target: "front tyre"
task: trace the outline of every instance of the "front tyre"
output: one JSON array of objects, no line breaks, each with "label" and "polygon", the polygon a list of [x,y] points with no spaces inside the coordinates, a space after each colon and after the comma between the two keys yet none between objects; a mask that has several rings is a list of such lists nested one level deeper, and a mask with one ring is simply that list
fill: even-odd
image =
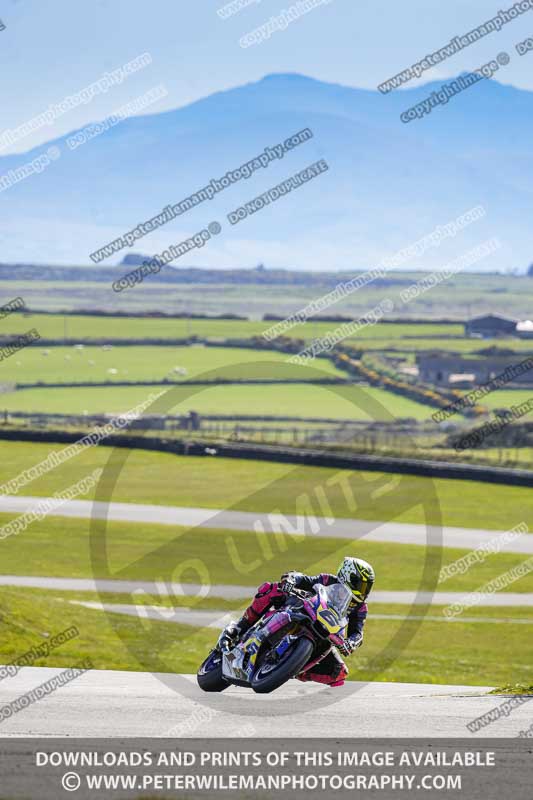
[{"label": "front tyre", "polygon": [[222,653],[217,650],[213,650],[205,660],[200,667],[197,674],[197,680],[198,684],[203,691],[210,692],[219,692],[223,691],[230,685],[222,675]]},{"label": "front tyre", "polygon": [[307,638],[300,638],[294,644],[278,662],[271,662],[267,657],[263,660],[252,678],[251,685],[255,693],[269,693],[278,688],[291,678],[298,674],[309,660],[314,649],[314,644]]}]

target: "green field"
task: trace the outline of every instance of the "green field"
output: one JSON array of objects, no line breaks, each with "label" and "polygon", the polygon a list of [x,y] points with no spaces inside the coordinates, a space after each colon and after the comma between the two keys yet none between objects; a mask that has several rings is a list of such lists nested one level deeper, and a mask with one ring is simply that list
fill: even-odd
[{"label": "green field", "polygon": [[[283,379],[296,378],[299,374],[320,377],[337,377],[346,378],[346,373],[339,370],[327,359],[316,360],[312,370],[287,363],[288,356],[284,353],[237,348],[209,347],[198,345],[188,347],[112,346],[99,346],[73,347],[27,347],[0,364],[0,381],[27,383],[77,382],[90,381],[139,381],[171,379],[177,381],[201,377],[213,370],[214,375],[206,375],[207,379],[278,378]],[[185,375],[178,371],[185,369]]]},{"label": "green field", "polygon": [[[1,587],[0,592],[0,661],[5,664],[15,660],[31,649],[73,625],[77,627],[79,635],[36,662],[37,666],[68,667],[90,658],[96,669],[117,669],[139,671],[194,673],[216,639],[216,631],[160,621],[142,621],[137,618],[101,612],[70,604],[65,594],[52,598],[50,593]],[[405,607],[395,606],[389,609],[399,619],[387,620],[367,618],[364,647],[348,660],[349,680],[399,681],[499,686],[515,682],[530,683],[533,652],[533,638],[523,634],[529,626],[511,623],[514,616],[531,619],[531,609],[505,609],[510,621],[505,624],[505,659],[494,645],[494,622],[453,623],[452,635],[446,635],[446,647],[441,647],[445,623],[430,621],[404,623]],[[393,644],[393,638],[403,625],[400,641]],[[495,616],[490,609],[483,609],[483,617]],[[376,605],[376,611],[382,612],[387,609]]]},{"label": "green field", "polygon": [[[111,311],[134,311],[157,310],[173,313],[186,311],[211,314],[234,313],[259,318],[266,312],[288,316],[311,301],[331,291],[335,285],[354,277],[354,271],[312,277],[312,283],[294,274],[292,283],[272,283],[268,275],[255,275],[252,270],[243,282],[235,282],[234,274],[229,281],[222,269],[216,282],[161,283],[146,279],[142,287],[118,294],[111,291],[111,282],[127,270],[124,266],[107,266],[108,279],[102,282],[91,280],[93,269],[78,270],[74,268],[68,280],[43,280],[39,270],[33,270],[32,279],[3,281],[6,298],[23,296],[28,307],[53,310],[72,309],[105,309]],[[392,299],[403,315],[433,319],[449,314],[458,320],[490,312],[520,319],[526,319],[530,314],[531,279],[523,275],[466,272],[458,274],[425,292],[402,308],[399,292],[422,277],[423,273],[393,270],[384,280],[376,281],[347,296],[334,305],[334,314],[361,315],[386,298]],[[358,272],[376,265],[367,264]],[[16,277],[16,267],[10,277]]]},{"label": "green field", "polygon": [[[174,387],[167,393],[173,404],[166,412],[172,414],[185,414],[192,410],[204,414],[285,416],[305,418],[310,417],[357,420],[386,420],[409,418],[424,420],[430,417],[432,408],[378,388],[353,386],[331,388],[304,384],[280,384],[276,385],[234,385],[210,387]],[[41,388],[7,392],[0,395],[0,410],[73,414],[122,413],[132,409],[146,399],[150,393],[159,394],[161,386],[117,386],[49,389]]]},{"label": "green field", "polygon": [[[216,340],[258,336],[275,323],[257,320],[175,319],[110,317],[51,314],[14,314],[0,321],[0,333],[6,335],[23,333],[35,328],[43,338],[51,338],[57,341],[101,339],[111,342],[136,338],[147,340],[184,338],[194,336]],[[143,347],[136,349],[138,357],[125,353],[86,349],[80,353],[71,347],[56,354],[52,347],[48,356],[42,356],[43,347],[31,347],[32,355],[20,353],[1,364],[0,375],[7,381],[54,380],[58,373],[65,380],[161,379],[179,365],[189,369],[189,375],[197,374],[194,356],[181,349],[175,352],[177,359],[163,348],[154,353]],[[364,327],[354,335],[346,333],[345,343],[359,346],[370,351],[391,351],[410,360],[417,352],[438,350],[460,353],[467,355],[492,346],[504,347],[520,353],[533,352],[532,340],[504,339],[484,340],[464,338],[463,326],[459,323],[446,325],[428,322],[423,324],[403,323],[381,323]],[[287,330],[289,336],[309,340],[322,337],[336,329],[340,323],[310,321]],[[234,354],[227,352],[228,360],[221,356],[207,356],[201,359],[198,369],[227,368],[229,364],[255,360],[251,356]],[[317,367],[328,372],[333,369],[324,358]],[[364,311],[376,303],[374,297]],[[109,368],[118,372],[110,374]],[[336,314],[342,311],[336,307]]]},{"label": "green field", "polygon": [[[508,349],[518,353],[533,353],[533,341],[516,339],[486,339],[462,338],[452,339],[437,337],[432,339],[424,338],[398,338],[392,337],[387,340],[380,340],[373,338],[365,339],[360,345],[366,350],[394,350],[399,354],[404,353],[415,354],[421,351],[440,351],[458,353],[464,356],[471,355],[476,355],[482,350],[492,347],[496,347]],[[350,343],[357,343],[353,340],[346,339]]]},{"label": "green field", "polygon": [[[249,338],[260,335],[276,322],[257,320],[173,319],[81,316],[53,314],[14,314],[1,321],[0,332],[4,335],[19,334],[35,328],[42,338],[54,339],[60,342],[75,339],[83,340],[104,338],[108,341],[131,339],[178,339],[193,336],[216,339],[237,338]],[[504,339],[484,340],[465,338],[463,324],[441,324],[428,322],[423,324],[405,323],[379,323],[361,328],[355,335],[346,335],[346,343],[359,344],[366,349],[414,352],[422,350],[439,350],[468,353],[474,352],[493,346],[504,346],[518,352],[533,351],[532,340]],[[343,323],[310,321],[295,326],[286,332],[288,336],[307,340],[323,337]],[[343,313],[336,307],[334,313]]]},{"label": "green field", "polygon": [[[425,523],[425,508],[430,508],[427,517],[436,521],[441,513],[443,524],[451,526],[507,530],[523,521],[533,530],[533,494],[528,487],[516,487],[478,482],[394,475],[377,472],[339,470],[323,467],[306,467],[270,462],[204,457],[185,457],[139,450],[129,452],[103,447],[91,447],[79,455],[29,483],[19,494],[47,496],[66,488],[108,462],[114,451],[118,468],[111,469],[112,497],[114,501],[211,508],[232,508],[253,511],[296,513],[298,499],[307,495],[313,499],[316,487],[323,487],[335,517]],[[46,458],[50,452],[62,450],[60,445],[0,441],[0,479],[2,484]],[[345,478],[353,495],[353,504],[349,504],[342,490]],[[312,500],[315,513],[321,514],[317,503]],[[120,471],[115,485],[115,470]]]},{"label": "green field", "polygon": [[[373,563],[377,576],[376,589],[431,589],[440,566],[464,555],[465,551],[357,541],[304,537],[263,536],[271,548],[265,551],[256,534],[210,530],[185,531],[176,527],[151,524],[109,523],[105,541],[92,550],[96,557],[106,549],[108,568],[98,559],[91,562],[89,520],[51,516],[30,525],[24,533],[0,541],[3,573],[66,577],[108,577],[152,580],[199,581],[256,585],[290,568],[311,572],[335,569],[342,556],[352,550]],[[294,468],[283,464],[175,456],[133,450],[120,476],[112,498],[116,500],[221,507],[240,502],[241,509],[292,512],[302,495],[324,485],[334,515],[423,522],[421,502],[432,503],[433,486],[447,524],[508,528],[526,518],[533,524],[533,501],[529,489],[455,481],[441,481],[364,472],[347,473],[358,505],[350,509],[339,483],[327,484],[342,473],[327,468]],[[428,620],[405,622],[407,607],[371,603],[364,648],[349,660],[350,679],[450,683],[499,686],[529,680],[533,653],[529,625],[518,620],[533,620],[532,608],[472,608],[452,623],[443,621],[442,608],[416,606],[411,612],[416,618],[427,611]],[[41,666],[70,666],[90,656],[95,668],[179,672],[194,672],[216,638],[216,631],[160,621],[138,619],[72,605],[70,599],[98,600],[95,594],[46,591],[1,587],[0,592],[0,662],[7,663],[42,641],[43,633],[53,635],[75,624],[81,635],[35,663]],[[21,493],[46,495],[68,486],[108,459],[111,450],[94,447],[27,486]],[[524,560],[524,556],[498,553],[436,587],[439,591],[471,592]],[[0,474],[3,481],[40,461],[56,446],[0,442]],[[226,609],[243,605],[218,599],[173,598],[141,595],[135,602]],[[505,659],[494,645],[494,629],[505,616]],[[509,586],[508,591],[533,592],[532,573]],[[131,594],[102,597],[107,602],[134,602]],[[187,559],[194,559],[195,569],[181,569]],[[93,534],[97,543],[103,527],[97,525]],[[3,525],[15,515],[1,514]]]},{"label": "green field", "polygon": [[[1,321],[0,330],[3,335],[25,332],[35,327],[42,338],[52,338],[62,342],[66,339],[106,338],[110,340],[139,338],[146,339],[175,339],[195,335],[201,337],[251,337],[260,334],[276,323],[262,320],[226,320],[105,317],[51,314],[13,314]],[[361,329],[357,338],[377,338],[393,341],[407,335],[418,337],[447,335],[460,337],[463,333],[463,325],[440,325],[429,322],[425,324],[393,324],[381,323]],[[307,339],[325,335],[340,323],[312,321],[294,326],[287,334],[293,337]],[[336,308],[332,313],[340,313]]]},{"label": "green field", "polygon": [[[510,409],[514,406],[518,406],[529,401],[533,401],[533,389],[517,389],[513,390],[499,390],[488,394],[479,401],[485,406],[491,409]],[[533,415],[533,408],[530,414],[524,415],[524,419]],[[533,402],[530,404],[533,406]]]},{"label": "green field", "polygon": [[[526,555],[501,553],[491,555],[482,563],[474,565],[463,575],[455,576],[436,586],[440,567],[452,562],[467,554],[466,550],[373,542],[328,538],[310,535],[263,534],[140,523],[116,522],[94,526],[91,533],[91,520],[50,516],[33,523],[24,531],[1,540],[2,570],[5,574],[55,577],[98,578],[112,577],[121,580],[164,580],[178,583],[197,582],[200,576],[203,585],[220,584],[249,585],[253,588],[266,580],[276,580],[287,568],[314,575],[319,572],[335,572],[345,553],[355,552],[373,565],[376,571],[376,589],[470,592],[525,561]],[[533,574],[528,574],[513,583],[508,591],[533,592]],[[14,515],[0,514],[0,522],[4,526]]]},{"label": "green field", "polygon": [[[155,341],[196,337],[219,341],[257,336],[276,323],[260,321],[265,311],[287,316],[328,291],[333,285],[159,284],[147,280],[142,289],[116,295],[107,283],[12,282],[7,297],[23,296],[29,307],[65,308],[152,309],[175,312],[242,313],[252,320],[176,319],[14,314],[0,320],[0,335],[20,334],[34,328],[58,347],[35,343],[0,362],[0,410],[73,414],[122,413],[164,390],[160,407],[172,403],[163,413],[184,414],[193,410],[203,414],[387,421],[397,419],[428,420],[435,409],[384,390],[357,385],[323,387],[302,382],[322,377],[350,377],[326,359],[316,359],[310,369],[289,365],[286,353],[214,346],[160,347]],[[148,451],[93,447],[20,488],[17,494],[45,497],[73,485],[98,467],[106,468],[97,493],[97,500],[317,516],[501,530],[526,522],[533,531],[533,495],[531,489],[470,481],[433,479],[379,472],[343,470],[209,456],[178,456]],[[336,570],[342,557],[351,552],[370,561],[376,569],[376,590],[423,590],[468,593],[526,561],[527,555],[499,553],[438,585],[439,568],[467,554],[465,550],[328,538],[315,535],[266,534],[131,522],[91,523],[90,519],[49,516],[0,541],[1,570],[3,574],[81,578],[103,578],[255,586],[290,569],[312,572]],[[371,602],[364,649],[350,660],[350,679],[436,682],[484,685],[531,684],[533,608],[471,608],[451,624],[437,607],[411,609]],[[133,603],[133,596],[124,592],[99,597],[93,593],[0,587],[0,662],[9,662],[33,645],[75,623],[81,635],[37,663],[41,666],[68,666],[90,656],[96,668],[194,672],[216,638],[216,631],[107,613],[74,605],[73,600]],[[421,274],[396,274],[388,280],[352,294],[329,311],[358,317],[387,297],[396,301],[396,313],[429,317],[426,324],[372,324],[346,340],[368,351],[395,351],[414,363],[414,353],[431,350],[471,353],[494,346],[533,353],[533,341],[465,339],[462,324],[444,325],[429,321],[453,312],[458,318],[488,310],[524,318],[533,280],[491,275],[458,275],[403,308],[397,293]],[[157,385],[47,388],[8,391],[12,383],[123,382],[195,379],[206,374],[212,379],[264,378],[301,381],[296,384],[161,387]],[[5,483],[64,446],[0,441],[0,494],[8,492]],[[142,594],[135,599],[141,604],[221,609],[242,608],[243,602],[209,598]],[[533,396],[528,390],[499,390],[480,401],[492,409],[519,405]],[[333,331],[340,323],[311,321],[294,327],[286,335],[311,341]],[[444,439],[422,431],[417,441],[428,446],[423,457],[446,456],[446,450],[429,450]],[[533,593],[532,571],[501,592]],[[384,436],[379,445],[405,457],[406,440]],[[155,344],[122,346],[116,342],[138,338]],[[17,517],[0,513],[0,527]],[[107,345],[72,345],[98,339]],[[403,625],[404,641],[392,643]],[[468,451],[465,459],[489,454]],[[2,421],[10,431],[14,418]],[[428,612],[422,624],[414,618]]]}]

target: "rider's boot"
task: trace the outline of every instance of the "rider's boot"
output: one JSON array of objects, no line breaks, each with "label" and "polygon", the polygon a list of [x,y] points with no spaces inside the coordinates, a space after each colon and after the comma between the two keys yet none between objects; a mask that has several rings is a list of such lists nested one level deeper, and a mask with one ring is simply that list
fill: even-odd
[{"label": "rider's boot", "polygon": [[252,623],[244,616],[236,622],[232,622],[222,631],[217,644],[217,648],[221,650],[227,650],[234,646],[235,644],[250,627]]},{"label": "rider's boot", "polygon": [[303,682],[311,681],[327,685],[331,687],[338,687],[344,685],[346,676],[348,671],[345,669],[335,676],[311,672],[305,672],[298,675],[297,679]]}]

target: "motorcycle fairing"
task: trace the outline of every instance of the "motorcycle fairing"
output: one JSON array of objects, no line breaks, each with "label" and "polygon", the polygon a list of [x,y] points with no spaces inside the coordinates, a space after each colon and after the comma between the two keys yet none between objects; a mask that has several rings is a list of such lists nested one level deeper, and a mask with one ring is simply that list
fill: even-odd
[{"label": "motorcycle fairing", "polygon": [[[313,588],[316,592],[316,597],[311,601],[317,621],[325,628],[328,633],[330,638],[335,644],[340,644],[344,636],[347,623],[347,619],[344,615],[344,608],[342,603],[338,609],[334,603],[330,602],[330,598],[332,587],[326,587],[320,584],[315,584]],[[335,586],[336,590],[339,587]]]},{"label": "motorcycle fairing", "polygon": [[[267,619],[263,619],[260,627],[254,626],[250,629],[248,637],[244,641],[239,643],[228,652],[223,654],[223,660],[222,669],[223,675],[229,679],[241,681],[250,682],[255,670],[255,664],[259,650],[264,641],[285,626],[291,623],[290,614],[284,611],[271,613]],[[285,636],[278,645],[278,649],[283,641],[287,639],[286,645],[279,652],[280,656],[286,650],[290,642]]]}]

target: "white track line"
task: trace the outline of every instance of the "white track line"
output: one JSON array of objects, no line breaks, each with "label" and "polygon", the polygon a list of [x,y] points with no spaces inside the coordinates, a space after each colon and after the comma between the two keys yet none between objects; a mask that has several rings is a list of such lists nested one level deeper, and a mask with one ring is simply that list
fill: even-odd
[{"label": "white track line", "polygon": [[[259,523],[267,534],[272,532],[273,527],[283,531],[297,531],[301,528],[302,520],[293,515],[270,514],[230,510],[221,510],[126,503],[105,503],[71,499],[55,510],[51,516],[78,518],[95,518],[116,521],[143,522],[177,526],[211,528],[240,531],[254,531],[254,523]],[[419,524],[343,519],[329,520],[317,517],[312,519],[316,532],[307,526],[305,531],[307,535],[355,540],[363,537],[369,541],[424,545],[439,538],[438,529]],[[444,547],[475,549],[503,531],[446,527],[442,530],[442,543]],[[0,512],[25,513],[45,498],[0,495]],[[503,545],[500,552],[528,553],[533,555],[533,535],[526,534]]]},{"label": "white track line", "polygon": [[[250,600],[258,587],[217,584],[210,585],[192,584],[164,584],[147,581],[78,579],[34,576],[0,575],[0,585],[47,589],[54,589],[60,591],[93,591],[122,593],[145,592],[155,597],[165,595],[207,597]],[[467,596],[468,592],[445,592],[381,591],[377,590],[372,592],[371,598],[374,603],[411,604],[449,605],[459,601]],[[489,607],[533,607],[533,593],[524,593],[502,592],[487,596],[477,605]]]},{"label": "white track line", "polygon": [[[100,611],[156,620],[197,627],[205,627],[220,630],[240,616],[239,612],[226,612],[218,610],[201,610],[184,607],[173,607],[104,603],[88,601],[68,601],[73,604]],[[533,617],[528,619],[523,618],[468,617],[461,615],[456,617],[408,615],[409,621],[447,622],[505,624],[533,624]],[[369,620],[405,620],[407,615],[393,614],[382,614],[371,611]]]}]

